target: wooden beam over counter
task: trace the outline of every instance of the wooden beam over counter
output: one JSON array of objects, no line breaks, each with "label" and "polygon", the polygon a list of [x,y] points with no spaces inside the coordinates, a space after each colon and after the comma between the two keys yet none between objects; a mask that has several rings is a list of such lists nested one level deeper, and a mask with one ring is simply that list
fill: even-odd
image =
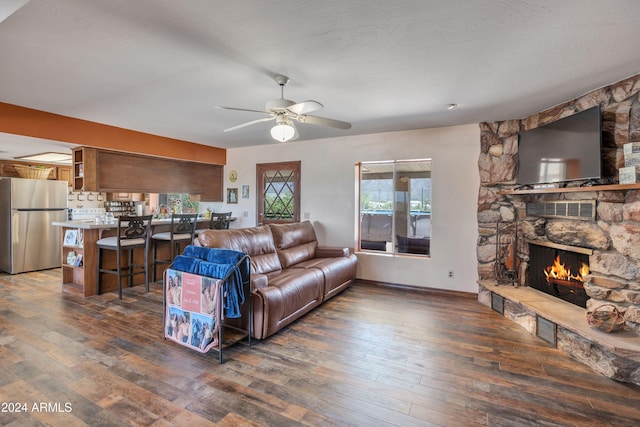
[{"label": "wooden beam over counter", "polygon": [[198,163],[184,160],[168,159],[151,156],[85,147],[75,147],[73,151],[73,187],[75,191],[84,191],[113,193],[117,192],[168,193],[188,193],[198,197],[202,201],[223,201],[223,165]]},{"label": "wooden beam over counter", "polygon": [[226,165],[226,150],[219,148],[194,143],[126,129],[61,115],[0,102],[0,132],[53,140],[97,148],[101,148],[130,153],[149,155],[172,159],[187,160],[202,163],[221,165]]}]

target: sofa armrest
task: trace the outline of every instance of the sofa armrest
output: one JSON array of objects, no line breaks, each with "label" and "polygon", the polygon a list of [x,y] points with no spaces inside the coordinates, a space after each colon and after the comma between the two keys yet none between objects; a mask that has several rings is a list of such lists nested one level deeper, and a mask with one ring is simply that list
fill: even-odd
[{"label": "sofa armrest", "polygon": [[315,258],[326,258],[345,257],[349,257],[349,248],[328,247],[322,246],[318,246],[315,250]]},{"label": "sofa armrest", "polygon": [[251,274],[251,279],[252,287],[255,291],[255,289],[260,289],[268,287],[268,277],[264,274]]}]

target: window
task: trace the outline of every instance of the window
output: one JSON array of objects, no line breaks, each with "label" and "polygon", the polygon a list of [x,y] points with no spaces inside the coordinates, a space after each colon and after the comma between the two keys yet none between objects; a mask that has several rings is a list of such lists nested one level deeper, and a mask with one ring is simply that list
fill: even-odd
[{"label": "window", "polygon": [[199,212],[199,202],[191,198],[190,194],[174,193],[161,193],[150,195],[150,205],[154,207],[154,214],[158,217],[163,218],[170,217],[171,213],[195,213]]},{"label": "window", "polygon": [[360,199],[359,220],[359,250],[419,255],[426,256],[430,254],[431,216],[431,159],[416,160],[379,162],[363,162],[356,165],[359,178],[359,195]]}]

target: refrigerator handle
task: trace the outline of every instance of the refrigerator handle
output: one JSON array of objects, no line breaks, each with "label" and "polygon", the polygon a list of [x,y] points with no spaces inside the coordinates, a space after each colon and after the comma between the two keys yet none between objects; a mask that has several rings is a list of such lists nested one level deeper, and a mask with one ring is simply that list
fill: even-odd
[{"label": "refrigerator handle", "polygon": [[20,212],[40,211],[65,211],[68,209],[66,208],[13,208],[12,210]]}]

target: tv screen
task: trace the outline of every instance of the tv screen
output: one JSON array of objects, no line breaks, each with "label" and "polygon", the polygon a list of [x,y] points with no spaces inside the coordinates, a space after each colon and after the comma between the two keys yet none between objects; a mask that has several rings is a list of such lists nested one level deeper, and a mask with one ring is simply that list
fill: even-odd
[{"label": "tv screen", "polygon": [[521,185],[528,185],[601,178],[602,171],[601,148],[601,108],[597,106],[545,125],[519,134],[518,157],[518,169],[517,182]]}]

